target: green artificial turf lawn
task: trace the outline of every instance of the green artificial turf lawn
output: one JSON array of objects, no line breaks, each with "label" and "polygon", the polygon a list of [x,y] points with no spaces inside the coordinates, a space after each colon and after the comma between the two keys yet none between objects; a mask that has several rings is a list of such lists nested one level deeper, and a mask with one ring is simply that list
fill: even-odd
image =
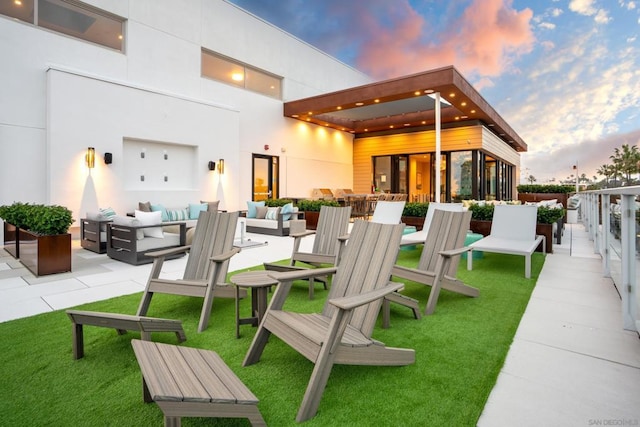
[{"label": "green artificial turf lawn", "polygon": [[[544,256],[537,252],[532,259],[532,279],[524,279],[524,257],[485,253],[484,259],[475,261],[473,271],[466,271],[466,261],[461,261],[458,278],[480,289],[480,297],[473,299],[442,290],[434,315],[415,320],[408,308],[392,305],[390,329],[381,329],[381,315],[372,336],[389,346],[412,348],[416,350],[416,364],[403,367],[334,365],[316,417],[304,424],[311,426],[343,425],[410,426],[475,426],[496,379],[543,264]],[[129,341],[140,334],[134,331],[120,336],[112,329],[84,326],[85,357],[77,361],[72,358],[70,321],[63,310],[0,324],[2,385],[0,389],[0,412],[3,426],[143,426],[162,425],[162,414],[156,404],[143,404],[140,371]],[[208,329],[200,334],[196,332],[202,299],[158,294],[154,296],[148,315],[182,320],[188,340],[181,345],[215,350],[260,400],[259,408],[268,426],[296,425],[295,417],[313,368],[312,364],[277,338],[271,337],[259,363],[244,368],[241,364],[256,329],[247,325],[241,325],[241,339],[235,339],[234,302],[230,299],[215,299]],[[319,312],[327,294],[318,283],[314,301],[309,301],[307,281],[293,285],[286,309]],[[135,294],[76,307],[81,309],[134,314],[142,294]],[[233,426],[249,425],[246,419],[183,418],[183,425]],[[407,281],[404,294],[418,299],[424,309],[430,288]],[[421,250],[399,252],[398,264],[416,266]],[[175,333],[154,333],[152,339],[176,345]],[[248,315],[250,300],[241,301],[242,316]]]}]

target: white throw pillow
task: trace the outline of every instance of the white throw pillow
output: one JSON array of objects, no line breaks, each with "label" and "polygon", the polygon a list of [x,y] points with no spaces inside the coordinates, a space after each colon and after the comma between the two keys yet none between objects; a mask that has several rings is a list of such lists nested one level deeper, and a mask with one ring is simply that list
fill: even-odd
[{"label": "white throw pillow", "polygon": [[[156,225],[160,225],[162,221],[161,214],[163,214],[159,211],[151,212],[144,212],[139,210],[135,210],[135,218],[139,221],[142,226]],[[144,228],[143,231],[144,236],[147,237],[164,238],[163,231],[161,227],[152,227],[148,228]]]}]

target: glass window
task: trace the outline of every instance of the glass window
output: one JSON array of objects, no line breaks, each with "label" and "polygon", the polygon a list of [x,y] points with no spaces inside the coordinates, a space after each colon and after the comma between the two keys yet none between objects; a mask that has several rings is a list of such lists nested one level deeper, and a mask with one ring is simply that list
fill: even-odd
[{"label": "glass window", "polygon": [[0,14],[7,16],[29,23],[34,23],[34,0],[6,0],[4,1],[0,1]]},{"label": "glass window", "polygon": [[463,151],[461,152],[452,152],[451,155],[450,180],[450,192],[452,201],[458,201],[472,199],[472,151]]},{"label": "glass window", "polygon": [[8,1],[0,1],[0,14],[8,16],[45,28],[77,38],[122,51],[124,50],[124,19],[76,1],[54,0],[18,0]]},{"label": "glass window", "polygon": [[282,97],[281,92],[282,78],[273,75],[242,63],[203,49],[201,55],[201,72],[202,76],[206,77],[262,94],[278,99]]}]

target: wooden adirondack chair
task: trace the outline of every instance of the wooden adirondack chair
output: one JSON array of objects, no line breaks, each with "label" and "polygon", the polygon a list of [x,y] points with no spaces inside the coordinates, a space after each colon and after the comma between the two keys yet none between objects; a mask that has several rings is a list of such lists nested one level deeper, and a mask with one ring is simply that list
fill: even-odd
[{"label": "wooden adirondack chair", "polygon": [[[267,263],[263,264],[266,270],[279,271],[306,270],[324,265],[336,265],[340,245],[339,237],[347,235],[350,218],[351,207],[338,207],[322,206],[320,212],[316,230],[307,230],[303,232],[290,234],[294,239],[293,250],[289,266]],[[313,247],[311,252],[301,252],[299,248],[303,237],[315,234]],[[309,298],[312,299],[314,295],[314,280],[322,281],[327,290],[327,279],[311,274],[309,278]],[[295,263],[301,263],[307,266],[299,266]]]},{"label": "wooden adirondack chair", "polygon": [[[145,317],[154,293],[161,293],[199,297],[204,298],[198,329],[199,333],[207,328],[214,297],[236,298],[233,287],[225,283],[230,258],[240,250],[233,247],[233,243],[239,212],[226,213],[215,211],[211,212],[206,211],[200,213],[191,245],[166,250],[147,253],[146,255],[154,258],[152,269],[137,314]],[[165,257],[178,251],[189,251],[189,255],[182,279],[164,279],[159,277]],[[242,297],[246,296],[245,290]]]},{"label": "wooden adirondack chair", "polygon": [[[446,211],[437,209],[433,213],[430,226],[425,240],[422,254],[417,268],[411,268],[395,265],[392,270],[392,276],[417,282],[432,287],[425,309],[425,315],[429,315],[434,312],[441,288],[472,297],[477,297],[479,293],[478,289],[468,286],[456,278],[460,255],[471,249],[464,246],[467,229],[468,230],[472,213],[471,211],[460,212]],[[394,294],[386,299],[402,304],[402,302],[394,299]],[[385,317],[388,318],[389,306],[385,305]]]},{"label": "wooden adirondack chair", "polygon": [[392,267],[396,259],[404,225],[382,224],[358,220],[354,225],[338,267],[316,269],[313,273],[318,275],[336,273],[322,312],[317,314],[306,314],[283,311],[283,306],[293,281],[310,273],[297,271],[272,274],[280,282],[244,360],[243,367],[258,362],[270,336],[274,334],[315,364],[309,383],[296,419],[301,422],[313,417],[316,413],[333,364],[370,365],[389,365],[400,366],[415,363],[415,353],[414,349],[390,348],[371,337],[384,296],[399,289],[404,285],[389,282]]}]

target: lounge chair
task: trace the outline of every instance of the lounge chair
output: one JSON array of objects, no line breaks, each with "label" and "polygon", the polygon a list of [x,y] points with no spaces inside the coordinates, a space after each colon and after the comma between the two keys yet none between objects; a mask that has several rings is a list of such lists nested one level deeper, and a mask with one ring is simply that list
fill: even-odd
[{"label": "lounge chair", "polygon": [[[290,234],[294,239],[292,255],[288,266],[269,263],[264,264],[265,270],[280,271],[307,270],[311,268],[336,264],[340,244],[338,238],[347,235],[350,217],[351,207],[338,207],[322,206],[320,212],[316,230],[307,230],[303,232]],[[315,235],[312,252],[303,252],[299,250],[302,238],[310,235]],[[322,278],[312,274],[309,278],[309,298],[312,299],[314,295],[314,280],[322,281],[326,290],[327,288],[326,278]],[[304,266],[296,265],[301,262]]]},{"label": "lounge chair", "polygon": [[370,220],[374,222],[386,224],[399,224],[401,221],[402,213],[406,202],[402,201],[385,201],[379,200],[376,204],[373,214]]},{"label": "lounge chair", "polygon": [[[477,297],[479,293],[478,289],[468,286],[456,278],[460,255],[469,250],[464,244],[472,213],[471,211],[459,212],[447,211],[436,209],[433,214],[427,236],[424,242],[424,247],[417,268],[412,268],[395,265],[392,271],[393,277],[414,281],[431,287],[431,289],[424,313],[428,316],[434,312],[441,289],[444,289],[472,297]],[[385,305],[385,318],[388,319],[388,305]],[[387,298],[393,302],[399,302],[392,299],[394,294]]]},{"label": "lounge chair", "polygon": [[[538,246],[542,243],[542,251],[546,254],[546,240],[544,235],[536,235],[537,205],[495,205],[490,234],[482,239],[469,245],[472,250],[525,256],[525,278],[531,278],[531,256]],[[467,257],[467,269],[472,271],[473,257],[470,252]]]},{"label": "lounge chair", "polygon": [[[389,365],[400,366],[415,363],[415,353],[414,349],[390,348],[371,337],[384,296],[402,288],[402,284],[389,283],[389,279],[398,251],[404,225],[381,224],[365,221],[356,221],[354,225],[339,265],[334,267],[316,269],[314,273],[319,275],[336,273],[322,313],[313,314],[288,312],[282,310],[293,281],[306,276],[309,272],[295,272],[274,273],[274,277],[280,282],[243,362],[244,367],[258,362],[271,334],[275,335],[315,364],[310,380],[296,418],[299,423],[313,417],[316,413],[333,364],[366,365]],[[378,406],[375,410],[384,410]]]},{"label": "lounge chair", "polygon": [[[200,297],[204,298],[198,329],[198,333],[207,328],[214,297],[236,298],[233,287],[225,283],[230,258],[241,250],[233,247],[233,243],[239,212],[224,213],[217,211],[202,211],[195,228],[192,245],[148,253],[145,255],[153,258],[153,265],[137,314],[144,317],[148,311],[154,293],[160,293]],[[165,257],[172,255],[179,251],[190,252],[182,279],[164,279],[159,277]],[[240,297],[247,296],[245,291]]]},{"label": "lounge chair", "polygon": [[422,230],[404,235],[401,241],[401,246],[410,245],[414,245],[424,243],[428,232],[433,214],[436,209],[440,210],[449,211],[460,212],[464,210],[462,203],[443,203],[429,202],[428,208],[423,225]]}]

